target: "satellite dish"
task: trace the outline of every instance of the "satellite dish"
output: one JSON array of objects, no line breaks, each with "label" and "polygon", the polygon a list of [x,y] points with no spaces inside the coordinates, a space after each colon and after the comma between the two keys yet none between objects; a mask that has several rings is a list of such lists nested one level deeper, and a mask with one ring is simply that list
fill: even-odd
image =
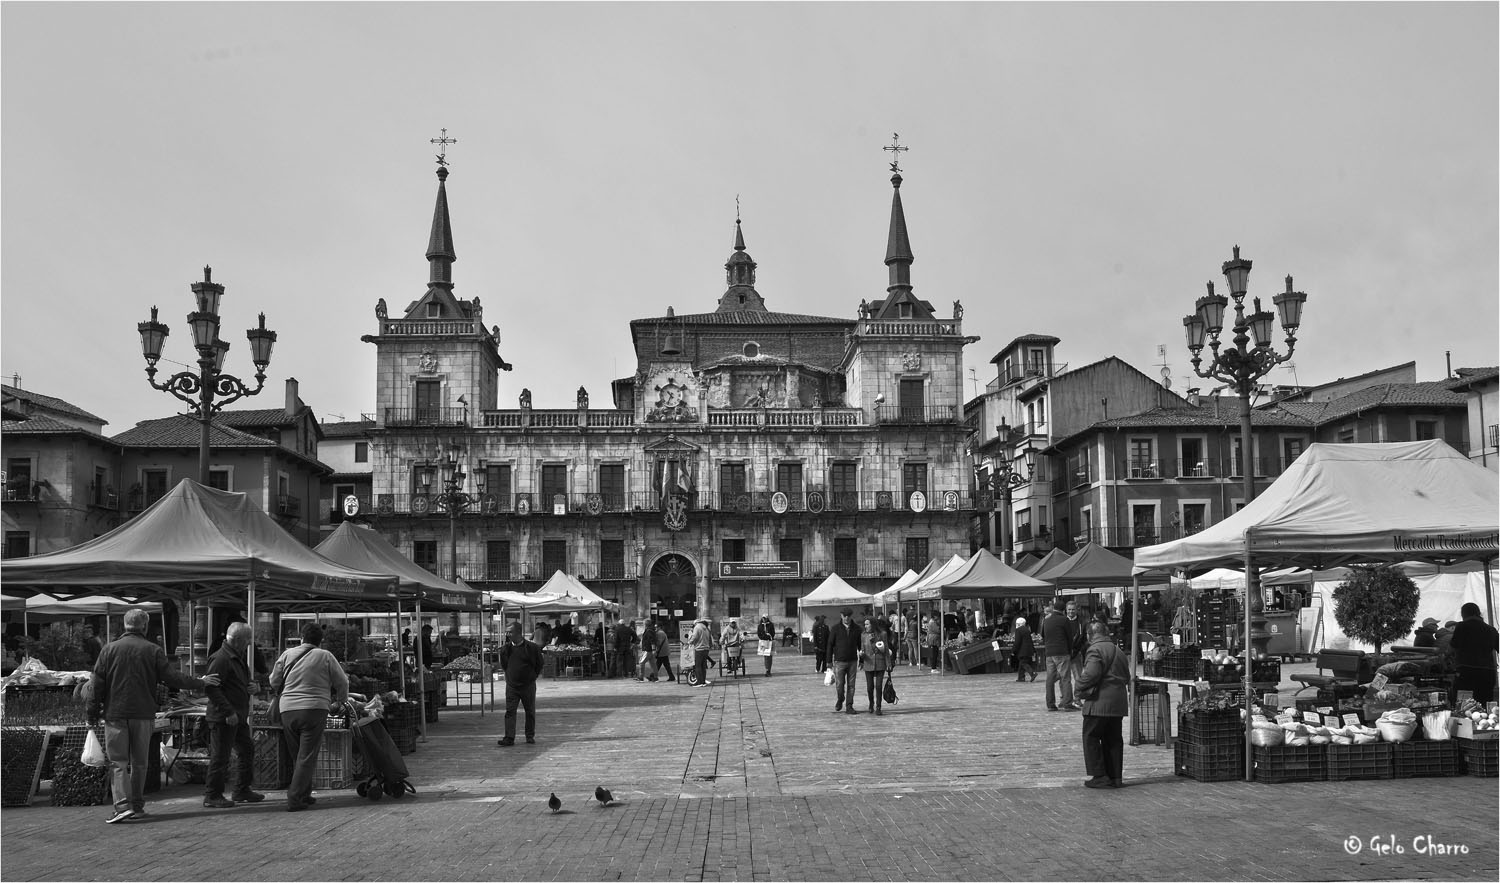
[{"label": "satellite dish", "polygon": [[1169,389],[1172,387],[1171,376],[1171,372],[1169,367],[1163,366],[1161,370],[1162,382],[1163,387]]}]

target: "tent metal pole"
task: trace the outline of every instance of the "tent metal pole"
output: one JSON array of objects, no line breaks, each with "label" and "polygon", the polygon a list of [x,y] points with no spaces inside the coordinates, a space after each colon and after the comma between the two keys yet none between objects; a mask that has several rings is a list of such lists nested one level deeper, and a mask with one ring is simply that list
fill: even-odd
[{"label": "tent metal pole", "polygon": [[401,687],[400,692],[404,700],[406,695],[405,650],[401,643],[399,631],[401,627],[401,608],[399,586],[396,595],[396,605],[395,640],[397,645],[398,667]]},{"label": "tent metal pole", "polygon": [[482,718],[484,714],[487,695],[487,689],[490,679],[485,671],[484,653],[485,643],[485,622],[486,618],[481,597],[479,608],[479,640],[477,656],[481,666],[478,673],[480,680],[480,693],[479,710]]},{"label": "tent metal pole", "polygon": [[1487,611],[1487,622],[1493,626],[1495,622],[1493,586],[1492,588],[1490,572],[1497,559],[1493,558],[1483,563],[1483,569],[1485,585],[1485,591]]},{"label": "tent metal pole", "polygon": [[425,701],[425,683],[427,675],[423,653],[421,634],[421,596],[419,592],[415,601],[415,618],[418,625],[418,634],[415,642],[416,648],[417,687],[418,717],[418,741],[426,742]]},{"label": "tent metal pole", "polygon": [[254,662],[255,644],[254,635],[256,611],[255,599],[256,589],[255,581],[253,577],[247,582],[247,618],[251,631],[252,637],[246,648],[245,653],[247,668],[253,680],[255,671]]},{"label": "tent metal pole", "polygon": [[1252,555],[1250,550],[1249,533],[1247,528],[1245,536],[1244,570],[1245,574],[1244,591],[1244,634],[1242,644],[1244,659],[1243,685],[1244,689],[1243,703],[1245,740],[1244,771],[1244,781],[1251,781],[1253,776],[1253,747],[1251,741],[1253,726],[1251,718],[1252,699],[1251,644],[1250,640],[1251,620],[1251,599],[1252,583],[1258,588],[1258,580],[1254,579]]},{"label": "tent metal pole", "polygon": [[1130,665],[1131,675],[1127,693],[1129,714],[1131,715],[1131,734],[1129,742],[1132,746],[1138,745],[1141,728],[1138,717],[1140,713],[1136,700],[1136,685],[1139,672],[1139,660],[1138,615],[1140,586],[1139,575],[1132,573],[1132,601],[1130,629]]}]

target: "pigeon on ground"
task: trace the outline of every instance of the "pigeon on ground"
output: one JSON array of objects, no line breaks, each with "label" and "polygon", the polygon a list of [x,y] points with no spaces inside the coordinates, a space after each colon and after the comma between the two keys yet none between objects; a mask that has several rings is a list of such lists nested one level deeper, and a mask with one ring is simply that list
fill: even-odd
[{"label": "pigeon on ground", "polygon": [[595,797],[602,806],[608,806],[613,800],[613,796],[609,790],[600,786],[595,789]]},{"label": "pigeon on ground", "polygon": [[555,814],[561,809],[561,802],[555,793],[551,793],[547,802],[547,805],[550,811]]}]

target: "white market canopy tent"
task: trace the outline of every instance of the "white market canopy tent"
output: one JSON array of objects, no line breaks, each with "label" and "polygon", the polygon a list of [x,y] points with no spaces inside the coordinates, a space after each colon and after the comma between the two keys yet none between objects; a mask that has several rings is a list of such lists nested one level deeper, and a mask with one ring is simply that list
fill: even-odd
[{"label": "white market canopy tent", "polygon": [[619,611],[620,605],[602,598],[572,576],[558,569],[537,591],[528,593],[518,592],[488,592],[487,596],[491,603],[498,603],[510,607],[518,607],[530,614],[543,615],[570,613],[592,610]]},{"label": "white market canopy tent", "polygon": [[1375,444],[1313,444],[1259,496],[1241,510],[1198,533],[1170,542],[1135,550],[1135,572],[1242,565],[1248,552],[1255,565],[1300,566],[1321,569],[1357,562],[1423,560],[1447,563],[1469,560],[1494,560],[1500,551],[1500,487],[1493,472],[1467,459],[1441,440]]},{"label": "white market canopy tent", "polygon": [[1005,564],[986,549],[982,548],[963,565],[933,586],[918,590],[918,597],[923,600],[940,599],[989,599],[1035,597],[1052,597],[1054,590],[1050,584],[1024,575]]},{"label": "white market canopy tent", "polygon": [[[837,574],[833,572],[809,594],[798,599],[798,633],[810,637],[815,616],[848,607],[858,609],[871,606],[875,597],[851,586]],[[838,619],[836,613],[830,619]]]},{"label": "white market canopy tent", "polygon": [[899,593],[904,591],[924,576],[930,574],[938,565],[937,559],[933,559],[920,573],[909,569],[890,586],[872,596],[874,603],[884,606],[895,602]]},{"label": "white market canopy tent", "polygon": [[[160,603],[137,604],[107,596],[85,596],[63,599],[44,594],[39,594],[24,599],[19,607],[29,615],[74,616],[78,617],[117,614],[139,607],[146,609],[151,612],[159,612]],[[11,610],[12,606],[8,597],[4,609]]]}]

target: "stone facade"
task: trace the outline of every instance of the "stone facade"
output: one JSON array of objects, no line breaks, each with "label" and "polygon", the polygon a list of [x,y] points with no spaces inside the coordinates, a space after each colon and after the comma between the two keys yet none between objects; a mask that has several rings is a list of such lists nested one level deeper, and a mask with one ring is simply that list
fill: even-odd
[{"label": "stone facade", "polygon": [[[653,615],[672,623],[706,613],[714,618],[771,616],[781,627],[796,615],[795,602],[834,572],[865,591],[885,588],[907,569],[971,551],[972,481],[961,417],[964,338],[959,318],[939,318],[913,295],[905,266],[884,298],[847,319],[772,312],[754,286],[755,267],[736,221],[734,250],[726,267],[727,289],[708,312],[637,319],[629,325],[638,362],[631,376],[612,382],[613,408],[591,408],[584,388],[572,408],[537,408],[524,388],[514,403],[498,402],[499,330],[485,331],[477,304],[454,297],[443,185],[428,257],[434,266],[428,292],[397,316],[377,306],[378,333],[363,338],[377,347],[376,422],[371,429],[371,523],[420,564],[486,589],[533,590],[560,568],[638,617]],[[891,220],[906,240],[898,190]],[[886,263],[910,264],[900,253]]]}]

